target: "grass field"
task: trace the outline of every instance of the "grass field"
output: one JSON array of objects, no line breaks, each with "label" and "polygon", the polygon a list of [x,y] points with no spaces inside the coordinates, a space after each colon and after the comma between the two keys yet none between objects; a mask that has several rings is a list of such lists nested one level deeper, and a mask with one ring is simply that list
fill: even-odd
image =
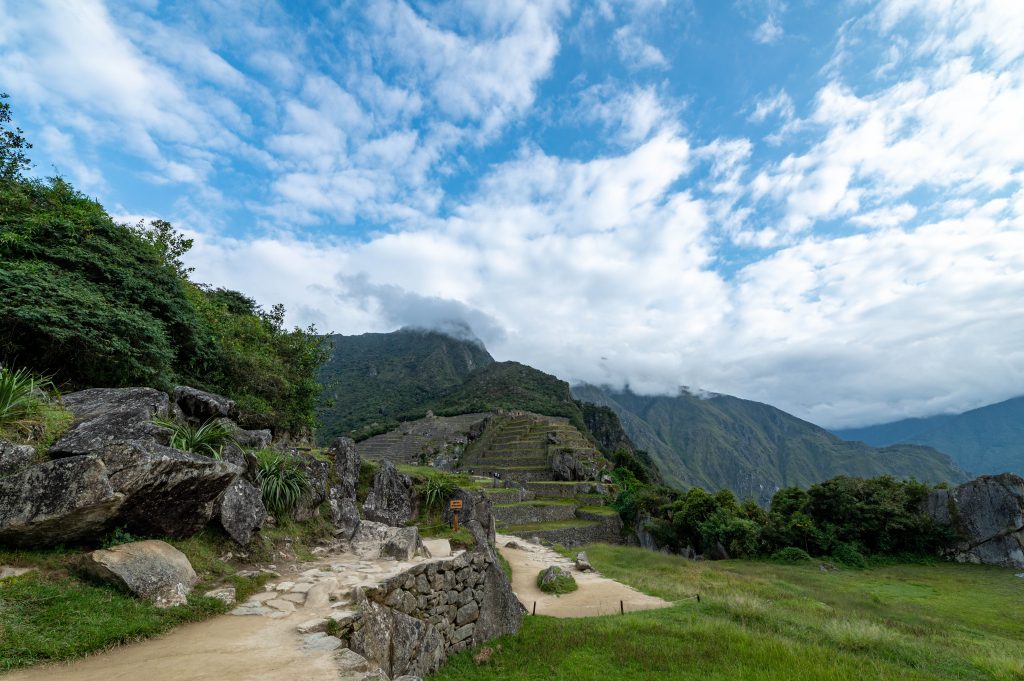
[{"label": "grass field", "polygon": [[520,634],[486,644],[494,651],[489,661],[476,665],[473,650],[452,658],[430,681],[452,680],[717,679],[837,680],[1024,679],[1024,580],[1005,569],[944,563],[887,565],[861,570],[820,571],[819,562],[795,565],[756,561],[696,562],[630,547],[593,545],[584,549],[599,572],[676,603],[668,609],[586,619],[559,619],[527,616]]}]

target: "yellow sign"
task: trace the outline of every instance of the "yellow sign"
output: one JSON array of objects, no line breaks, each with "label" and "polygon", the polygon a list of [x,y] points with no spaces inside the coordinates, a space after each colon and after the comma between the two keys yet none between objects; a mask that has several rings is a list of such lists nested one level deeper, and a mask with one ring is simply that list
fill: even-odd
[{"label": "yellow sign", "polygon": [[454,510],[458,510],[462,509],[463,505],[463,500],[450,500],[450,509]]}]

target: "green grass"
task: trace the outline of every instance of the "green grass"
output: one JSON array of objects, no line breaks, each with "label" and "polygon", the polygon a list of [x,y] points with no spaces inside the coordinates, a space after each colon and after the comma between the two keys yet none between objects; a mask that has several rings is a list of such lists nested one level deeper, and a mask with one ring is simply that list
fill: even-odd
[{"label": "green grass", "polygon": [[571,499],[539,499],[535,500],[505,504],[494,504],[495,507],[530,507],[553,506],[575,505],[575,500]]},{"label": "green grass", "polygon": [[578,585],[572,575],[566,572],[556,575],[554,579],[545,583],[543,579],[546,569],[542,569],[538,574],[536,582],[537,586],[542,592],[550,594],[559,595],[570,593],[578,590]]},{"label": "green grass", "polygon": [[454,656],[432,679],[538,680],[543,679],[585,680],[594,679],[832,680],[1019,679],[1024,678],[1024,609],[1018,607],[1024,582],[1007,569],[946,563],[877,565],[868,569],[821,572],[818,561],[795,565],[764,561],[697,562],[628,547],[597,544],[584,547],[599,572],[676,603],[667,609],[585,619],[526,618],[520,634],[486,644],[496,650],[490,662],[477,666],[472,660],[473,650]]},{"label": "green grass", "polygon": [[615,516],[619,514],[615,509],[607,506],[582,506],[577,509],[581,511],[604,516]]},{"label": "green grass", "polygon": [[534,532],[546,530],[554,530],[575,527],[587,527],[601,524],[597,521],[592,521],[573,519],[574,520],[554,521],[513,525],[503,528],[502,532],[508,534],[515,534],[527,536],[529,532]]}]

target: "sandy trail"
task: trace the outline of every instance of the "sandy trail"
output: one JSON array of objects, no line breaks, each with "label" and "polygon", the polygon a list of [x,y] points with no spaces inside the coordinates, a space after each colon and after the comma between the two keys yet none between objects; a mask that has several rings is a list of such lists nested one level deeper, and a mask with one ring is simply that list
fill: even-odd
[{"label": "sandy trail", "polygon": [[[666,607],[672,604],[662,599],[644,594],[624,584],[602,576],[595,572],[581,573],[576,570],[572,561],[550,549],[511,535],[498,535],[497,542],[500,552],[512,566],[512,587],[521,603],[531,612],[536,601],[536,614],[565,618],[615,614],[620,613],[620,600],[626,612]],[[579,586],[578,591],[559,596],[543,593],[536,585],[537,574],[543,569],[553,565],[563,567],[572,573]],[[504,547],[510,540],[523,548],[515,549]]]},{"label": "sandy trail", "polygon": [[[351,554],[333,554],[316,561],[295,566],[229,614],[199,623],[179,627],[160,637],[113,649],[70,663],[31,668],[2,676],[5,681],[338,681],[343,672],[337,651],[321,647],[323,634],[301,634],[296,627],[330,616],[340,617],[350,612],[351,592],[357,586],[372,586],[424,560],[420,557],[410,561],[363,559]],[[424,541],[434,558],[428,560],[443,559],[452,553],[447,540]]]}]

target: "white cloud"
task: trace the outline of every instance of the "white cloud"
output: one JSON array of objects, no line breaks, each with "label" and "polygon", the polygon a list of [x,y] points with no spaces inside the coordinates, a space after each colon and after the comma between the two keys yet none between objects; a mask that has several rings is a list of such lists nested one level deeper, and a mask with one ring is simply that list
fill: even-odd
[{"label": "white cloud", "polygon": [[756,122],[763,122],[771,115],[776,114],[785,122],[792,120],[794,116],[795,110],[792,99],[786,91],[781,89],[773,95],[756,100],[755,109],[749,117],[749,120]]},{"label": "white cloud", "polygon": [[771,15],[763,21],[754,32],[753,37],[756,42],[763,44],[773,44],[779,41],[784,34],[784,30],[778,17],[774,15]]},{"label": "white cloud", "polygon": [[628,67],[635,69],[651,68],[664,69],[669,68],[669,62],[660,49],[645,40],[631,23],[620,27],[613,33],[613,39],[621,58]]}]

